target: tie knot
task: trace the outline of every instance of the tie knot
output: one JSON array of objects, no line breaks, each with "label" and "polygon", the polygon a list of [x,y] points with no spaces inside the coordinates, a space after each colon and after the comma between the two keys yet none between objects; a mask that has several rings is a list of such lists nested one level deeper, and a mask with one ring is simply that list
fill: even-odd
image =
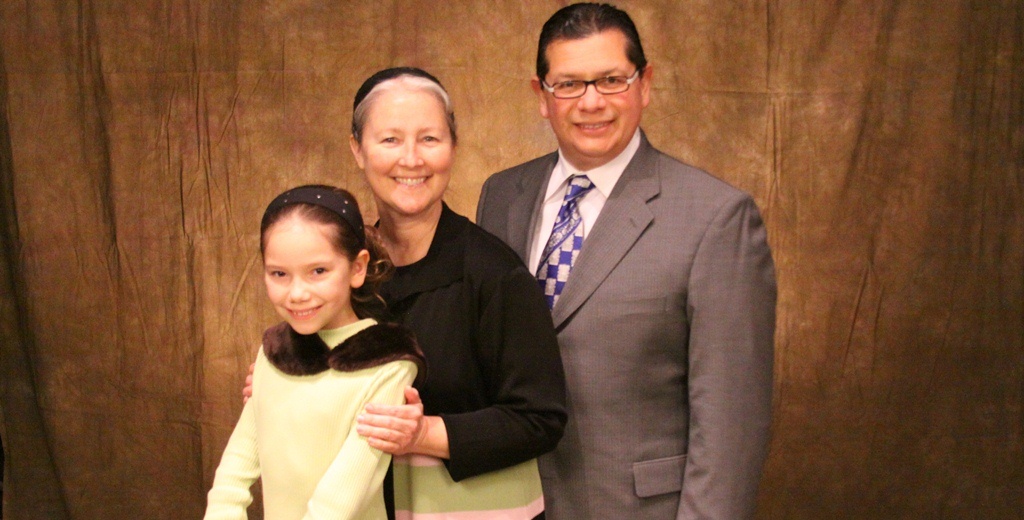
[{"label": "tie knot", "polygon": [[565,196],[565,200],[571,200],[580,197],[594,187],[594,186],[590,179],[585,175],[575,175],[570,180],[569,189]]}]

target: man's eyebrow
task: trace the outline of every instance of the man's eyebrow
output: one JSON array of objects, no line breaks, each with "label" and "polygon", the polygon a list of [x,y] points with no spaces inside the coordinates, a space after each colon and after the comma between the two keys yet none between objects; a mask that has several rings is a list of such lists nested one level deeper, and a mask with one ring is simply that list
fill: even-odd
[{"label": "man's eyebrow", "polygon": [[561,81],[592,79],[597,79],[612,76],[626,75],[625,73],[617,72],[618,67],[614,67],[597,73],[588,78],[585,78],[586,74],[571,72],[553,76],[556,82]]}]

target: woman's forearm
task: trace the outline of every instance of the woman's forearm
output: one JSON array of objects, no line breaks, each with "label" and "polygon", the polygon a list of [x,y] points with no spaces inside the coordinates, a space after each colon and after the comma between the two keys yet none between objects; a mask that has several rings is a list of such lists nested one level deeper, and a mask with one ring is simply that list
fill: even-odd
[{"label": "woman's forearm", "polygon": [[449,444],[446,426],[442,418],[438,416],[424,416],[422,430],[420,436],[414,444],[410,451],[414,453],[420,454],[442,459],[446,459],[450,458]]}]

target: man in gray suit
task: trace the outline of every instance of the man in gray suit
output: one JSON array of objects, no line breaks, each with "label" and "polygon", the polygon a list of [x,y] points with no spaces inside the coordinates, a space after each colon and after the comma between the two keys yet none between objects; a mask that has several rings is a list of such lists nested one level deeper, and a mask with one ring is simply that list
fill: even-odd
[{"label": "man in gray suit", "polygon": [[[748,195],[653,148],[639,127],[642,112],[649,102],[654,69],[647,64],[636,28],[626,13],[608,5],[574,4],[555,13],[542,29],[533,88],[558,141],[558,151],[496,174],[485,183],[478,207],[477,223],[506,241],[539,276],[550,298],[567,379],[570,420],[558,448],[540,460],[548,519],[592,519],[751,518],[769,439],[776,288],[773,264],[759,210]],[[570,179],[586,175],[582,184]]]}]

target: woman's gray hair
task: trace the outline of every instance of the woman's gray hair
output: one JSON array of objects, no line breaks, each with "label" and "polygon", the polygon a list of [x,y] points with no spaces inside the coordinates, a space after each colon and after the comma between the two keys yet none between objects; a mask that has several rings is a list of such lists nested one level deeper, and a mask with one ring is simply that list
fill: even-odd
[{"label": "woman's gray hair", "polygon": [[446,119],[453,145],[457,143],[457,131],[454,113],[449,95],[443,87],[437,82],[422,76],[403,73],[403,74],[387,79],[376,84],[356,105],[353,111],[352,126],[352,134],[356,141],[361,143],[362,135],[370,110],[375,102],[383,93],[402,88],[408,90],[420,91],[432,94],[441,104],[444,109]]}]

